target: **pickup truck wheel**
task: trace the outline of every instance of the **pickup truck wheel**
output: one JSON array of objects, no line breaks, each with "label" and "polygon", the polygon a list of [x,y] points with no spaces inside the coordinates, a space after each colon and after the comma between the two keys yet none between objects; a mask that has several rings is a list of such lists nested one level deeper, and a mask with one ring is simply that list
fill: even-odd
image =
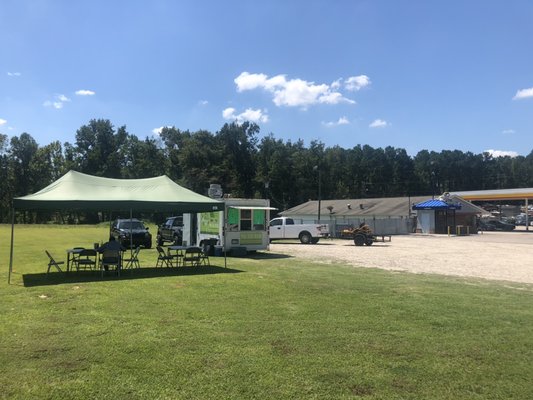
[{"label": "pickup truck wheel", "polygon": [[355,246],[362,246],[365,244],[366,240],[366,239],[365,235],[361,234],[356,234],[354,237],[354,242]]},{"label": "pickup truck wheel", "polygon": [[300,240],[302,244],[307,244],[311,243],[312,237],[310,233],[308,232],[302,232],[299,237],[299,241]]},{"label": "pickup truck wheel", "polygon": [[311,241],[312,244],[317,244],[319,242],[319,238],[312,238]]}]

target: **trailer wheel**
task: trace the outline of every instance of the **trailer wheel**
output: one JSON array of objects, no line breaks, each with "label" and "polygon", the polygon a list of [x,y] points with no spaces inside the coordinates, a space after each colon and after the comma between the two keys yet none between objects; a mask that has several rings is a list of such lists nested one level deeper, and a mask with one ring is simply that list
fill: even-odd
[{"label": "trailer wheel", "polygon": [[373,239],[367,239],[365,243],[367,246],[371,246],[374,242]]},{"label": "trailer wheel", "polygon": [[356,234],[354,237],[354,242],[355,246],[362,246],[365,244],[366,240],[366,239],[365,235],[361,234]]},{"label": "trailer wheel", "polygon": [[302,232],[299,237],[299,241],[300,240],[302,244],[307,244],[311,243],[312,237],[310,233],[308,232]]}]

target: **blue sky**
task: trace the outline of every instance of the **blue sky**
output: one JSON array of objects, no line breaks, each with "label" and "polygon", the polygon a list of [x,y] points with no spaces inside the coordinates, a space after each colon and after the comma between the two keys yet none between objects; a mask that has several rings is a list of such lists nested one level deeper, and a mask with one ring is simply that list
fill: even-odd
[{"label": "blue sky", "polygon": [[73,143],[77,129],[93,118],[107,118],[117,127],[126,124],[128,131],[142,138],[157,134],[157,129],[165,125],[193,131],[205,129],[215,133],[225,122],[251,120],[259,123],[262,137],[271,133],[284,141],[303,139],[307,146],[313,140],[346,148],[365,143],[374,147],[392,146],[406,149],[411,156],[423,149],[438,151],[456,149],[478,153],[489,150],[497,154],[528,155],[533,147],[533,1],[464,1],[378,0],[324,1],[172,1],[105,1],[1,0],[0,13],[0,133],[15,136],[28,131],[42,146],[54,140]]}]

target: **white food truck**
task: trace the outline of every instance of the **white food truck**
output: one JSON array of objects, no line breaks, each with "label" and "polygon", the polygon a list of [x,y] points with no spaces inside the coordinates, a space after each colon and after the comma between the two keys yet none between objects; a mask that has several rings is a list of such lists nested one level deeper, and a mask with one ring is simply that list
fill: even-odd
[{"label": "white food truck", "polygon": [[212,212],[192,214],[183,214],[183,246],[191,246],[210,247],[206,250],[217,255],[217,250],[224,251],[236,255],[244,255],[246,252],[269,249],[269,230],[268,223],[270,219],[270,211],[276,209],[271,207],[269,199],[252,199],[228,198],[220,200],[225,201],[225,212]]}]

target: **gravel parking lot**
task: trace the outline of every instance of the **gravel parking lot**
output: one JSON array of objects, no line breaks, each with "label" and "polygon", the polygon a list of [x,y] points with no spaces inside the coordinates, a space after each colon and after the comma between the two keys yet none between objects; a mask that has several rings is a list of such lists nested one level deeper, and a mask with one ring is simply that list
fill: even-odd
[{"label": "gravel parking lot", "polygon": [[271,243],[270,252],[284,254],[330,264],[341,262],[360,267],[377,268],[388,270],[482,278],[493,280],[533,283],[533,232],[516,231],[514,232],[486,232],[482,234],[465,236],[429,235],[409,235],[393,236],[391,242],[382,243],[378,242],[371,246],[356,247],[351,240],[323,239],[316,245],[303,245],[299,243]]}]

